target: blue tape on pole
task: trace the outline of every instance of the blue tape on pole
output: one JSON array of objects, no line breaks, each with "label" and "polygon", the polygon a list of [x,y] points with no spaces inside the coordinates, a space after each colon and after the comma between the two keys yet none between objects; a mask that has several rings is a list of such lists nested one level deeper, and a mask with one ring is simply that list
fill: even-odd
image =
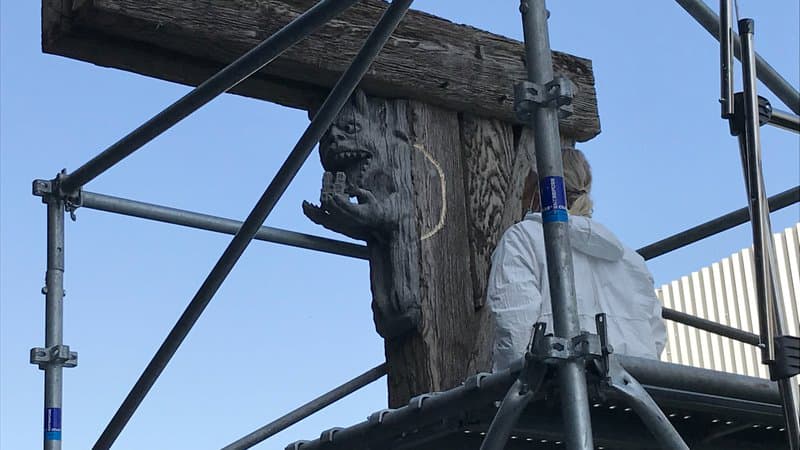
[{"label": "blue tape on pole", "polygon": [[62,412],[61,408],[46,408],[45,410],[44,425],[45,439],[52,441],[61,441]]},{"label": "blue tape on pole", "polygon": [[552,176],[543,178],[540,183],[540,189],[542,204],[542,215],[544,223],[557,222],[567,222],[568,220],[566,195],[563,177]]},{"label": "blue tape on pole", "polygon": [[45,432],[45,440],[52,441],[61,441],[62,439],[61,435],[61,431],[54,431],[50,432]]}]

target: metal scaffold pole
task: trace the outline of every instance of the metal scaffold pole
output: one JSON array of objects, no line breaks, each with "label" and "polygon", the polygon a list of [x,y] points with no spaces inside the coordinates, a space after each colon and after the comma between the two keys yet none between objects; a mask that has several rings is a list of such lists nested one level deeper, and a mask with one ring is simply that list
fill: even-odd
[{"label": "metal scaffold pole", "polygon": [[[554,330],[557,337],[570,338],[581,334],[574,283],[573,264],[568,232],[568,220],[558,120],[558,103],[553,99],[538,104],[532,111],[530,125],[535,132],[535,151],[540,182],[546,255],[552,303]],[[585,370],[581,360],[571,360],[563,363],[558,370],[558,379],[561,390],[562,413],[565,425],[567,448],[571,450],[592,450],[593,444]],[[520,6],[522,16],[528,81],[534,84],[538,93],[546,94],[553,87],[554,75],[547,23],[547,13],[544,0],[522,0]]]},{"label": "metal scaffold pole", "polygon": [[[112,196],[85,191],[81,192],[81,207],[167,223],[216,232],[235,235],[242,226],[242,222],[225,218]],[[256,233],[253,239],[360,259],[368,259],[368,254],[366,246],[272,227],[263,226]]]},{"label": "metal scaffold pole", "polygon": [[252,447],[298,422],[384,376],[387,372],[387,367],[385,363],[373,368],[353,379],[292,411],[234,442],[221,449],[223,450],[244,450]]},{"label": "metal scaffold pole", "polygon": [[743,127],[739,131],[739,140],[750,208],[753,231],[755,276],[758,299],[758,310],[762,350],[762,362],[769,365],[771,378],[777,381],[781,395],[789,443],[792,450],[800,450],[800,425],[798,421],[798,388],[788,375],[778,373],[782,359],[776,352],[777,339],[784,338],[787,327],[777,284],[777,265],[772,239],[772,230],[766,204],[766,198],[761,159],[759,98],[757,94],[755,56],[753,39],[754,33],[754,23],[752,19],[741,19],[738,24],[742,45],[742,61],[743,83],[742,107]]},{"label": "metal scaffold pole", "polygon": [[[49,349],[63,345],[63,318],[64,230],[64,205],[63,200],[52,198],[47,201],[47,265],[45,295],[46,299],[45,310],[45,347]],[[63,367],[57,363],[50,363],[44,369],[44,450],[56,450],[61,449],[61,423],[63,378]]]},{"label": "metal scaffold pole", "polygon": [[36,180],[33,187],[34,195],[43,195],[43,201],[47,206],[47,266],[45,278],[45,287],[41,290],[45,297],[45,347],[31,349],[30,362],[39,366],[44,372],[44,398],[43,449],[48,450],[61,450],[62,415],[63,368],[77,366],[77,354],[70,351],[68,346],[63,345],[63,299],[65,294],[63,286],[64,264],[64,227],[65,199],[53,194],[57,180],[51,181]]}]

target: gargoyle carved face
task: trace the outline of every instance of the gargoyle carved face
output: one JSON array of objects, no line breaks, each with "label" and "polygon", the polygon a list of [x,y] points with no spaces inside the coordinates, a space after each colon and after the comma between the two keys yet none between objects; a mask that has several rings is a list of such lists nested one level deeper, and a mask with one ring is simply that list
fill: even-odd
[{"label": "gargoyle carved face", "polygon": [[361,91],[357,91],[346,105],[320,141],[319,151],[324,173],[319,207],[308,202],[303,203],[304,213],[313,221],[327,228],[356,239],[368,241],[378,239],[396,223],[396,209],[390,206],[394,185],[386,171],[386,162],[376,147],[378,142],[387,143],[385,133],[375,129],[375,124],[382,121],[380,111],[371,111],[366,97]]},{"label": "gargoyle carved face", "polygon": [[366,173],[370,160],[376,152],[374,146],[362,133],[362,128],[367,122],[367,104],[363,94],[357,93],[349,104],[344,107],[340,114],[322,138],[319,145],[321,162],[325,171],[333,173],[341,172],[345,174],[348,188],[352,189],[362,184],[363,175]]}]

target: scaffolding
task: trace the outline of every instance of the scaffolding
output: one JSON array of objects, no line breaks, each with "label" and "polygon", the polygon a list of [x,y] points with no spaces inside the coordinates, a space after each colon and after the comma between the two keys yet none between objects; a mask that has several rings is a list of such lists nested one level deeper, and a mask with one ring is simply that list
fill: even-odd
[{"label": "scaffolding", "polygon": [[[569,81],[553,76],[545,0],[520,0],[529,78],[515,87],[515,109],[521,121],[535,129],[537,166],[542,180],[544,229],[556,336],[545,335],[544,327],[537,323],[528,353],[514,368],[495,374],[477,374],[460,387],[437,395],[423,395],[412,400],[408,407],[377,412],[364,426],[390,423],[421,412],[434,415],[456,404],[459,408],[479,398],[503,399],[482,442],[482,449],[504,449],[522,412],[553,372],[560,392],[566,444],[569,449],[593,449],[593,437],[589,385],[599,385],[629,404],[665,448],[688,448],[672,424],[637,378],[661,384],[676,383],[685,390],[713,384],[712,390],[740,392],[747,402],[780,403],[790,448],[800,450],[796,390],[790,378],[798,372],[798,338],[785,335],[785,325],[773,279],[774,261],[769,212],[800,201],[800,186],[767,199],[764,191],[758,129],[765,123],[800,133],[800,94],[753,50],[753,21],[748,19],[739,20],[739,38],[731,29],[731,0],[720,0],[721,19],[700,0],[675,0],[720,41],[722,115],[739,141],[748,197],[748,206],[638,250],[647,260],[750,220],[753,226],[759,302],[760,336],[667,309],[663,317],[758,346],[778,389],[735,376],[711,382],[706,371],[677,370],[660,363],[614,355],[607,344],[604,315],[597,316],[597,334],[582,333],[578,325],[557,119],[570,114],[571,88]],[[94,450],[111,447],[253,238],[366,260],[366,246],[261,226],[407,12],[413,0],[393,0],[330,93],[246,219],[242,222],[84,191],[83,186],[221,94],[227,92],[358,1],[354,0],[320,0],[312,8],[72,173],[63,171],[51,180],[33,180],[33,193],[47,205],[47,254],[45,326],[45,347],[31,349],[30,360],[44,371],[44,449],[61,449],[62,370],[77,365],[77,354],[63,343],[64,215],[82,207],[235,235],[94,445]],[[386,374],[386,365],[382,364],[224,448],[229,450],[249,448]],[[310,449],[326,442],[344,443],[347,435],[358,436],[357,426],[349,430],[331,430],[318,441],[294,443],[294,448]],[[756,93],[756,76],[794,112],[778,111]],[[733,54],[743,62],[744,92],[733,94]],[[665,372],[675,378],[667,382]],[[591,364],[597,372],[586,371]]]}]

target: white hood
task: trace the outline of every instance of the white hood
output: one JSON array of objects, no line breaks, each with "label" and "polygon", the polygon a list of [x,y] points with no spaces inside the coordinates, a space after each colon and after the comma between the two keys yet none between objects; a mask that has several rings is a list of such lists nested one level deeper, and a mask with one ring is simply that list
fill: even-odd
[{"label": "white hood", "polygon": [[[571,247],[575,250],[593,257],[600,258],[609,261],[617,261],[623,257],[625,249],[622,243],[605,227],[601,224],[583,216],[570,216],[569,221],[569,235]],[[525,216],[525,220],[531,220],[542,224],[542,217],[541,213],[529,213]]]}]

